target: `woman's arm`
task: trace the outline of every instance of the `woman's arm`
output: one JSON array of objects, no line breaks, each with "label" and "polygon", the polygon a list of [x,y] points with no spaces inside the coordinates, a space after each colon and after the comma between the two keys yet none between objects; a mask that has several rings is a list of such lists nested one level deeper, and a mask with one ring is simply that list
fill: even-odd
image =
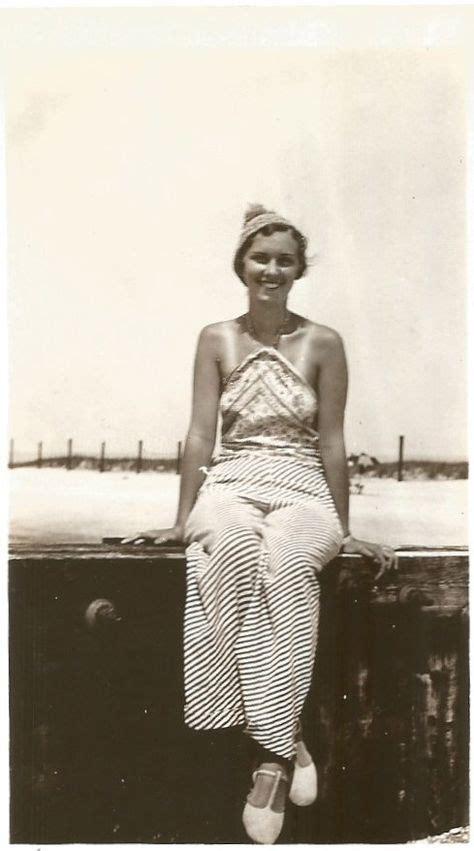
[{"label": "woman's arm", "polygon": [[349,482],[344,437],[344,415],[347,396],[347,365],[342,340],[335,332],[328,332],[321,347],[318,386],[318,395],[319,403],[318,426],[321,456],[326,477],[345,536],[349,531]]},{"label": "woman's arm", "polygon": [[344,438],[344,417],[347,394],[347,366],[342,339],[334,332],[328,332],[321,349],[318,386],[319,410],[318,423],[321,457],[327,480],[341,523],[345,540],[343,548],[345,552],[358,553],[371,558],[379,563],[380,569],[375,578],[379,578],[385,570],[396,567],[397,560],[395,552],[389,547],[360,540],[351,535],[349,529],[349,481]]},{"label": "woman's arm", "polygon": [[210,462],[215,444],[220,388],[220,378],[218,364],[218,338],[214,327],[205,327],[202,332],[199,339],[195,361],[192,414],[183,457],[179,502],[175,526],[183,534],[186,521],[194,504],[198,490],[204,480],[204,473],[200,468],[205,467]]},{"label": "woman's arm", "polygon": [[174,526],[167,529],[151,529],[128,538],[123,539],[121,543],[154,543],[161,544],[183,540],[185,523],[195,501],[198,490],[204,479],[204,473],[200,468],[207,466],[211,458],[215,443],[220,389],[220,377],[218,365],[219,345],[219,336],[215,326],[208,326],[202,330],[199,338],[195,360],[192,412],[190,425],[186,441],[182,464],[178,510]]}]

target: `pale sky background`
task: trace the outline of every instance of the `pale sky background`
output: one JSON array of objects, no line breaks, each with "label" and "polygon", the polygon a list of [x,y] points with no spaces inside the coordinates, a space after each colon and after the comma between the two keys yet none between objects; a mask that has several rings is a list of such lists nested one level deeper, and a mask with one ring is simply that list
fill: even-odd
[{"label": "pale sky background", "polygon": [[138,439],[144,439],[146,454],[171,453],[188,428],[193,352],[200,327],[245,311],[245,290],[232,271],[232,259],[244,209],[253,200],[286,214],[308,237],[314,261],[306,278],[294,285],[290,308],[338,329],[345,341],[350,371],[347,429],[347,451],[367,451],[385,461],[396,458],[399,434],[405,434],[407,457],[450,459],[467,458],[466,399],[466,158],[468,108],[464,51],[473,42],[472,11],[466,7],[285,8],[69,9],[0,11],[7,98],[7,200],[10,356],[10,429],[17,455],[33,455],[41,439],[44,455],[63,452],[70,436],[76,452],[97,452],[103,439],[109,455],[135,452]]}]

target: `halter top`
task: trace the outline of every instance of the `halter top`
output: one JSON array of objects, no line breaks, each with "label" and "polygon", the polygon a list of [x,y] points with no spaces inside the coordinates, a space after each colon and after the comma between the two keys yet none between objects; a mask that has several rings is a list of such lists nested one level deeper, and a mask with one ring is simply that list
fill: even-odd
[{"label": "halter top", "polygon": [[220,411],[222,418],[221,443],[223,452],[233,452],[238,449],[268,449],[280,451],[300,452],[312,455],[317,451],[319,437],[316,429],[318,406],[318,400],[315,392],[304,376],[275,348],[263,347],[247,355],[226,379],[220,401]]}]

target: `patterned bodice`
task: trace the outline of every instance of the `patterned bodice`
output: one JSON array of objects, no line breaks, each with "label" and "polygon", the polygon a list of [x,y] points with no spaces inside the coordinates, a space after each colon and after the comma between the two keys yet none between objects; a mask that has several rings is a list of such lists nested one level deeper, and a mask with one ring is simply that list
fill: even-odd
[{"label": "patterned bodice", "polygon": [[227,450],[261,448],[281,450],[291,450],[316,451],[318,443],[318,434],[316,430],[318,403],[317,396],[308,382],[290,362],[276,349],[263,347],[248,355],[228,377],[221,396],[220,407],[222,418],[222,449]]}]

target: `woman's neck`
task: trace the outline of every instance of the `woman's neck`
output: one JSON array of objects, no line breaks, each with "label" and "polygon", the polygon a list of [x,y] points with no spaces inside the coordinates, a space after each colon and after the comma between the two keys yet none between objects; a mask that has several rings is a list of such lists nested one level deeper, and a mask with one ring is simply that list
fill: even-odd
[{"label": "woman's neck", "polygon": [[273,306],[269,311],[267,304],[263,310],[253,306],[250,306],[245,318],[245,327],[248,334],[263,345],[278,348],[281,335],[285,333],[290,333],[292,322],[292,314],[287,310],[286,305]]},{"label": "woman's neck", "polygon": [[289,319],[290,313],[285,304],[272,306],[264,305],[263,306],[249,304],[248,315],[254,328],[262,333],[273,334],[279,331],[284,324]]}]

